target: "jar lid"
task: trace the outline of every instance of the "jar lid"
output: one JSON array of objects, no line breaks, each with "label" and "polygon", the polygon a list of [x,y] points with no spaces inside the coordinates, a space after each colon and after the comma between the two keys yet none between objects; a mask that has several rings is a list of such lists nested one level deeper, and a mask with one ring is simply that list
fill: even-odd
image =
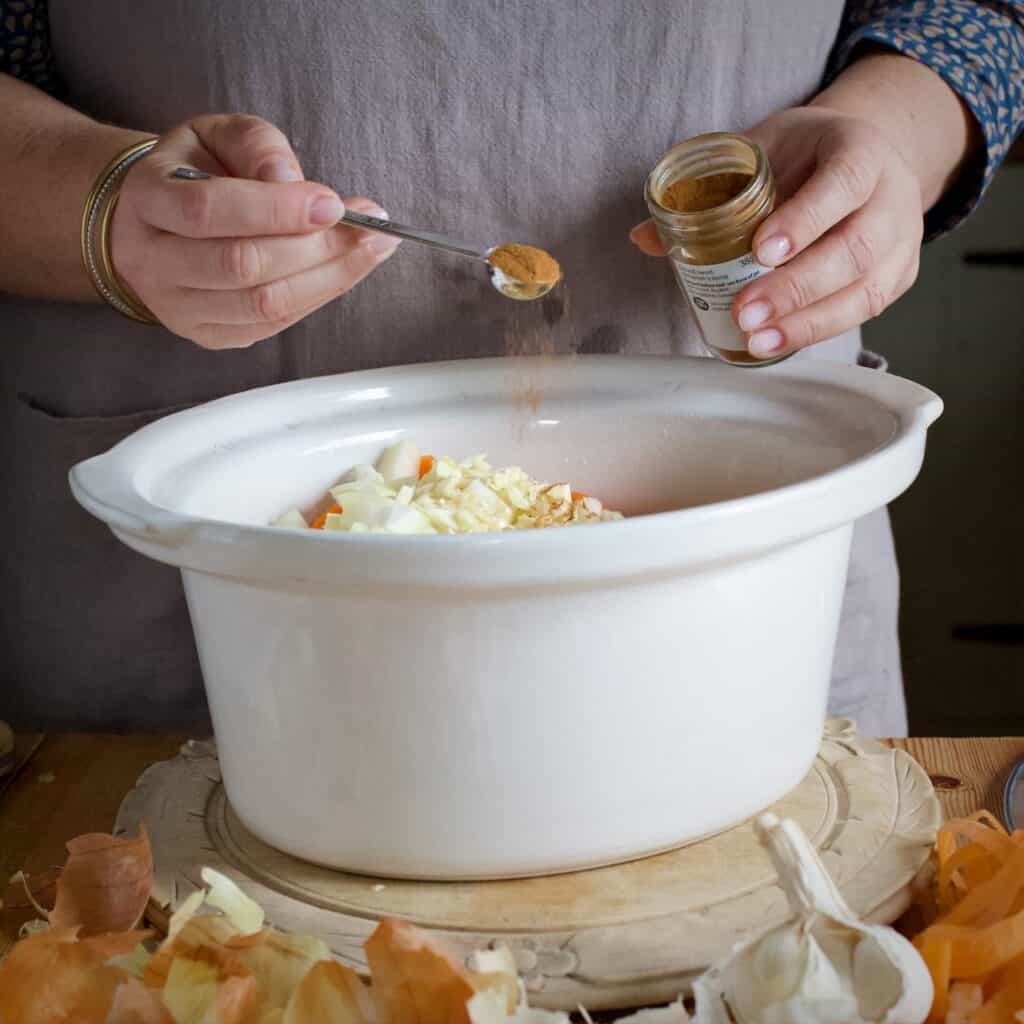
[{"label": "jar lid", "polygon": [[1007,782],[1004,794],[1004,817],[1008,828],[1011,832],[1017,829],[1024,828],[1024,760],[1020,760],[1013,770]]}]

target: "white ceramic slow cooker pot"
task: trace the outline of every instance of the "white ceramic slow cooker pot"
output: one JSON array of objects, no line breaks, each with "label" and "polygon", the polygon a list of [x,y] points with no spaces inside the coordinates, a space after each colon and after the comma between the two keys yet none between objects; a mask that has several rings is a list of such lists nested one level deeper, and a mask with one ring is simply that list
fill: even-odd
[{"label": "white ceramic slow cooker pot", "polygon": [[[557,872],[634,858],[725,829],[777,800],[803,777],[819,748],[853,521],[899,496],[920,470],[927,426],[941,413],[941,400],[920,386],[883,373],[808,360],[748,374],[710,360],[600,357],[469,361],[345,374],[250,391],[170,416],[72,470],[76,498],[136,551],[181,568],[230,801],[247,828],[274,847],[322,864],[375,875],[463,879]],[[490,535],[394,537],[269,528],[268,523],[288,506],[313,507],[344,471],[407,435],[428,452],[463,457],[479,452],[597,496],[632,516],[622,522]]]}]

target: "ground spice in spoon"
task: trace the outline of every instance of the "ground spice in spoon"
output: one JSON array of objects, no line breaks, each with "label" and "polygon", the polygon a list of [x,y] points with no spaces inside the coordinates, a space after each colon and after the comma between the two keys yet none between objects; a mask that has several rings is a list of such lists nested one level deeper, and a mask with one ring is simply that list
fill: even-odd
[{"label": "ground spice in spoon", "polygon": [[498,246],[488,256],[489,263],[508,277],[516,281],[529,285],[552,285],[558,282],[562,276],[561,268],[556,260],[544,250],[523,244],[512,243]]},{"label": "ground spice in spoon", "polygon": [[674,182],[665,189],[660,199],[661,205],[677,212],[700,212],[722,205],[739,194],[751,180],[751,174],[732,172],[721,172],[698,178],[683,178]]}]

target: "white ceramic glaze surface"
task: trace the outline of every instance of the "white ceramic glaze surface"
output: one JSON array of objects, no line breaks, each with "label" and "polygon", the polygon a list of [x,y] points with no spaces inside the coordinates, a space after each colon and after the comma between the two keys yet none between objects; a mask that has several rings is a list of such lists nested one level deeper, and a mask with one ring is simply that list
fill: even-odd
[{"label": "white ceramic glaze surface", "polygon": [[[747,373],[708,360],[589,357],[434,364],[313,379],[245,393],[165,418],[71,471],[74,495],[132,548],[182,569],[216,732],[225,787],[237,814],[256,835],[282,850],[322,864],[379,875],[470,879],[563,871],[635,857],[724,829],[773,802],[803,777],[818,750],[853,521],[900,495],[920,470],[927,426],[941,413],[941,400],[918,385],[878,372],[813,361]],[[313,507],[347,467],[410,435],[425,451],[462,457],[484,450],[495,463],[517,462],[537,477],[567,481],[633,516],[622,522],[522,533],[452,537],[385,537],[274,529],[264,525],[288,506]]]}]

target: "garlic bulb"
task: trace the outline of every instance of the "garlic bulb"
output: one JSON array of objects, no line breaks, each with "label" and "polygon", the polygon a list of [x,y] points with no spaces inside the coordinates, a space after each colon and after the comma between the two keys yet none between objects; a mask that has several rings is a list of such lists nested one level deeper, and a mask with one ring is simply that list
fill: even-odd
[{"label": "garlic bulb", "polygon": [[766,813],[755,822],[756,833],[770,855],[795,918],[739,946],[723,961],[695,982],[696,1024],[773,1024],[800,1024],[827,1021],[831,1024],[922,1024],[930,1011],[934,990],[927,968],[911,943],[889,927],[863,924],[850,910],[807,838],[795,823]]}]

